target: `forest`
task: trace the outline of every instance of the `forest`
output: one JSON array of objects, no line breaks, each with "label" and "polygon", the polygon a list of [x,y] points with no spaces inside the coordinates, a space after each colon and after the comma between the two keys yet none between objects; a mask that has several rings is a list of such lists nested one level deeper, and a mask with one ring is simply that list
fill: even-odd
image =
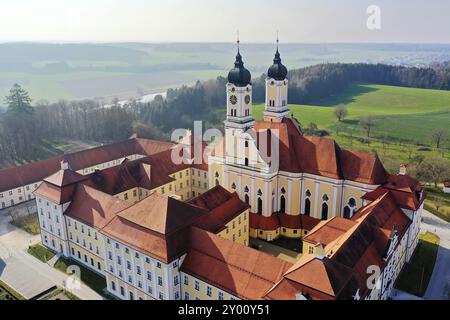
[{"label": "forest", "polygon": [[[165,98],[158,96],[152,102],[144,104],[133,102],[123,108],[116,103],[107,108],[92,100],[64,101],[48,104],[34,104],[27,92],[18,84],[14,85],[9,94],[5,99],[6,110],[0,111],[0,163],[6,160],[29,161],[39,159],[41,146],[47,141],[66,138],[96,141],[104,143],[125,139],[134,133],[146,138],[167,139],[174,128],[190,128],[195,120],[203,120],[206,127],[220,127],[224,115],[220,113],[226,103],[225,91],[226,77],[218,78],[175,89],[169,89]],[[404,67],[379,64],[322,64],[289,71],[289,104],[308,104],[339,92],[351,84],[356,82],[431,89],[450,90],[450,63],[434,64],[427,68]],[[254,104],[263,102],[265,95],[265,75],[252,80]]]}]

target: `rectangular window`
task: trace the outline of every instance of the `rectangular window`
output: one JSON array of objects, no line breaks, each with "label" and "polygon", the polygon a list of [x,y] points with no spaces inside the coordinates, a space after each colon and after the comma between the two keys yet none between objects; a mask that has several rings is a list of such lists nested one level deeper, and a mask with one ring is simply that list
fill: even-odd
[{"label": "rectangular window", "polygon": [[163,285],[162,278],[161,276],[158,276],[158,285],[161,286]]},{"label": "rectangular window", "polygon": [[184,283],[185,285],[189,285],[189,278],[186,274],[184,277]]},{"label": "rectangular window", "polygon": [[138,266],[136,267],[137,271],[137,274],[140,275],[141,275],[141,270],[140,266]]},{"label": "rectangular window", "polygon": [[198,291],[199,291],[200,285],[198,280],[195,280],[195,290]]},{"label": "rectangular window", "polygon": [[185,292],[184,300],[189,300],[190,299],[189,294],[188,292]]},{"label": "rectangular window", "polygon": [[219,291],[218,296],[218,300],[223,300],[224,299],[223,294],[224,293]]},{"label": "rectangular window", "polygon": [[150,271],[147,271],[147,278],[150,282],[152,280],[152,276]]},{"label": "rectangular window", "polygon": [[212,290],[210,286],[207,286],[206,291],[207,296],[211,297],[212,293]]}]

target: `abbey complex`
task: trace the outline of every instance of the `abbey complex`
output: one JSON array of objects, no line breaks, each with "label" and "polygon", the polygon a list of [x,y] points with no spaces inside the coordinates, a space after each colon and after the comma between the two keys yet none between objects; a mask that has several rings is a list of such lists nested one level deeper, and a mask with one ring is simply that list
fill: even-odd
[{"label": "abbey complex", "polygon": [[[227,96],[227,114],[224,124],[224,138],[209,145],[189,134],[176,143],[149,140],[133,137],[128,140],[0,171],[0,208],[10,207],[26,201],[36,201],[43,245],[60,255],[78,262],[105,277],[107,293],[120,299],[194,300],[199,299],[292,299],[303,300],[350,299],[388,299],[399,272],[411,257],[417,244],[423,203],[425,194],[418,182],[407,175],[404,167],[395,175],[388,174],[376,155],[342,149],[333,140],[303,135],[298,121],[290,115],[288,101],[288,72],[282,61],[277,47],[274,60],[267,73],[264,121],[255,121],[252,112],[252,94],[251,73],[245,68],[239,49],[233,69],[228,73]],[[297,241],[302,250],[301,257],[291,262],[264,252],[252,242],[274,242],[283,238]],[[172,161],[173,148],[182,145],[184,161],[178,164]],[[208,154],[207,162],[194,161],[195,146],[201,146],[201,151]]]}]

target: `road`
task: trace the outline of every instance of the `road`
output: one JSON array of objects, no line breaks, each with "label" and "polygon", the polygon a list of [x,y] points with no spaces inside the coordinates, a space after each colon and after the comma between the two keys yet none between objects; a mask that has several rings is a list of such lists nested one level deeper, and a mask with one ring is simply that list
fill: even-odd
[{"label": "road", "polygon": [[[15,289],[22,288],[26,291],[32,292],[48,286],[49,285],[63,287],[65,282],[68,278],[68,276],[47,264],[40,261],[27,253],[28,245],[36,243],[40,241],[40,235],[33,236],[20,229],[13,226],[9,223],[11,219],[5,210],[0,210],[0,279],[6,282]],[[82,300],[103,300],[101,296],[82,283],[80,289],[70,290]]]},{"label": "road", "polygon": [[421,232],[431,231],[440,237],[440,245],[433,273],[423,299],[430,300],[446,300],[450,299],[449,292],[450,294],[450,224],[427,211],[424,209],[422,214],[423,220],[421,224]]}]

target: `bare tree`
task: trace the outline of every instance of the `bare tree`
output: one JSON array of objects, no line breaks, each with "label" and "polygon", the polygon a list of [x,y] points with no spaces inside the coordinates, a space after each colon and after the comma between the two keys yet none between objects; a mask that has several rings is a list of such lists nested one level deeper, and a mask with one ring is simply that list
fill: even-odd
[{"label": "bare tree", "polygon": [[448,139],[449,134],[447,129],[443,128],[434,128],[430,133],[430,141],[437,146],[435,147],[439,149],[442,143]]},{"label": "bare tree", "polygon": [[433,201],[436,207],[436,209],[438,212],[440,208],[445,205],[445,201],[441,198],[439,197],[437,197],[433,199]]},{"label": "bare tree", "polygon": [[418,166],[417,171],[417,175],[419,179],[425,182],[433,182],[435,187],[437,188],[437,184],[444,181],[448,180],[450,176],[450,161],[440,158],[427,158]]},{"label": "bare tree", "polygon": [[360,126],[367,132],[367,137],[370,137],[370,134],[373,129],[376,125],[375,120],[373,116],[366,116],[362,118],[361,117],[359,124],[360,122]]},{"label": "bare tree", "polygon": [[339,122],[343,121],[348,114],[348,112],[346,107],[344,104],[340,104],[337,106],[336,107],[334,111],[334,114],[336,118]]},{"label": "bare tree", "polygon": [[416,148],[414,145],[410,144],[405,144],[403,148],[404,150],[408,155],[408,159],[411,159],[412,157],[413,152],[417,149]]}]

